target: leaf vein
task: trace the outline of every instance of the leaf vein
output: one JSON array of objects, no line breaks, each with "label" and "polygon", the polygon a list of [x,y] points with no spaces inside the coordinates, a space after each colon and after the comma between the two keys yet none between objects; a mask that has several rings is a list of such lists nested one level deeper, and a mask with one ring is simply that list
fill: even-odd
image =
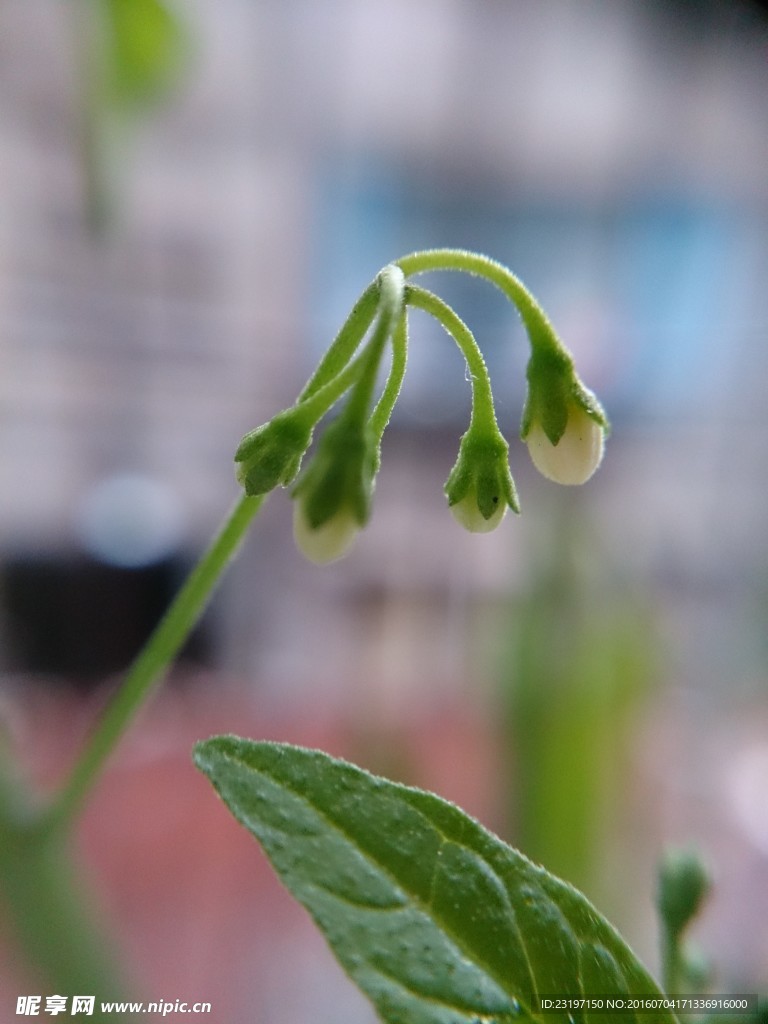
[{"label": "leaf vein", "polygon": [[[401,978],[387,970],[381,965],[375,965],[368,961],[369,970],[385,979],[390,984],[408,993],[412,996],[426,1003],[464,1013],[470,1014],[473,1020],[477,1020],[479,1011],[476,1006],[467,1003],[463,1004],[457,1002],[439,998],[438,996],[422,992],[404,982]],[[491,1011],[496,1024],[501,1024],[506,1020],[520,1020],[520,1014]],[[533,1013],[528,1007],[522,1011],[533,1021],[543,1021],[541,1017]]]},{"label": "leaf vein", "polygon": [[311,881],[310,886],[336,899],[340,902],[355,909],[367,912],[377,912],[381,913],[396,912],[401,912],[408,907],[407,902],[384,905],[378,905],[371,903],[366,903],[355,900],[333,888],[318,881]]},{"label": "leaf vein", "polygon": [[[322,819],[327,825],[355,847],[367,861],[384,875],[397,891],[424,913],[432,909],[429,903],[425,903],[414,893],[404,890],[398,879],[368,850],[362,847],[357,840],[325,811],[312,802],[303,792],[291,785],[282,777],[276,777],[263,767],[256,768],[243,759],[226,752],[223,756],[252,771],[268,778],[273,783],[285,789],[303,802]],[[493,967],[477,955],[476,951],[467,947],[461,936],[433,911],[432,912],[443,931],[469,960],[487,972],[506,994],[520,1002],[523,989],[510,991],[506,978],[498,974]],[[483,862],[497,881],[524,955],[531,985],[536,986],[528,951],[514,911],[506,885],[486,858],[482,857]],[[442,845],[451,842],[475,856],[480,857],[477,851],[467,845],[447,836],[441,829],[417,808],[410,805],[441,838]],[[525,1009],[530,1014],[530,1006]],[[532,991],[539,991],[534,987]]]}]

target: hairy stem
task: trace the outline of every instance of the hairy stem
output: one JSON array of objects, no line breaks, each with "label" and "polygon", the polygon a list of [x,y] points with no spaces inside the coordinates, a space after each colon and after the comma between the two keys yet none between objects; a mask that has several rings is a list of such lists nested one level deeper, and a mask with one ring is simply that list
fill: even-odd
[{"label": "hairy stem", "polygon": [[362,356],[365,362],[342,415],[351,423],[364,423],[368,416],[382,355],[387,342],[395,329],[402,314],[405,288],[403,274],[396,265],[389,265],[382,270],[378,276],[379,294],[378,317],[370,339]]},{"label": "hairy stem", "polygon": [[366,348],[354,360],[350,362],[335,376],[321,387],[313,391],[305,398],[298,399],[293,409],[296,413],[300,413],[308,425],[314,425],[324,416],[339,399],[360,377],[364,373],[368,360],[368,349]]},{"label": "hairy stem", "polygon": [[448,270],[458,271],[485,278],[503,293],[519,311],[533,347],[540,349],[549,349],[562,354],[564,349],[549,319],[524,284],[502,264],[486,256],[460,249],[434,249],[413,253],[395,261],[407,277],[418,273]]},{"label": "hairy stem", "polygon": [[406,301],[410,305],[423,310],[436,318],[449,335],[453,337],[465,358],[471,379],[472,401],[471,426],[493,434],[498,431],[495,415],[490,377],[481,351],[471,331],[452,308],[431,292],[409,284],[406,290]]},{"label": "hairy stem", "polygon": [[354,354],[372,322],[379,303],[379,283],[376,279],[366,289],[356,303],[344,324],[323,357],[299,396],[297,404],[304,402],[335,378],[343,370]]},{"label": "hairy stem", "polygon": [[236,552],[249,526],[263,503],[265,496],[249,497],[244,495],[238,501],[204,554],[191,573],[132,666],[92,734],[67,780],[46,815],[46,824],[51,828],[58,828],[72,821],[87,797],[103,766],[142,704],[177,654],[201,615],[222,573]]},{"label": "hairy stem", "polygon": [[389,422],[395,404],[400,392],[407,364],[408,346],[408,331],[407,314],[404,310],[392,335],[392,359],[390,369],[384,389],[369,420],[369,424],[376,443],[380,443],[384,432]]}]

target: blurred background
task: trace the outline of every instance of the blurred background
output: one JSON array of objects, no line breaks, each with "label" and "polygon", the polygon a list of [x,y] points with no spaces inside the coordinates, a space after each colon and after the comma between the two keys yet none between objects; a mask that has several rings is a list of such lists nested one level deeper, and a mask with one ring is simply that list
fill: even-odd
[{"label": "blurred background", "polygon": [[[410,371],[385,444],[372,521],[348,559],[320,570],[293,549],[288,495],[274,494],[162,692],[123,744],[86,813],[78,836],[88,877],[134,986],[149,998],[211,1000],[215,1021],[291,1024],[374,1020],[299,908],[282,892],[253,841],[229,819],[188,759],[193,740],[220,730],[311,744],[454,800],[533,858],[585,890],[655,971],[654,865],[666,844],[696,843],[712,866],[717,885],[694,936],[716,967],[716,992],[768,987],[768,425],[768,13],[749,0],[404,0],[227,0],[58,2],[6,0],[0,6],[0,698],[4,739],[43,788],[60,778],[102,703],[236,495],[231,456],[242,434],[291,403],[362,289],[382,265],[411,250],[443,245],[478,249],[508,264],[540,299],[613,421],[603,468],[584,490],[561,489],[536,475],[516,437],[524,393],[526,338],[514,311],[485,283],[448,276],[431,282],[474,329],[490,366],[524,514],[486,536],[464,534],[449,515],[441,492],[469,416],[469,387],[461,359],[433,322],[413,314]],[[0,999],[42,990],[5,935]]]}]

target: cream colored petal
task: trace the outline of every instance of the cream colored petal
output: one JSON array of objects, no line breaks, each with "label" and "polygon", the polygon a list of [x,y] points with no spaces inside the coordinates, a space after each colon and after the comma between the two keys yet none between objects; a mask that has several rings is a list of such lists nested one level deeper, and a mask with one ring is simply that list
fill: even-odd
[{"label": "cream colored petal", "polygon": [[532,460],[537,469],[547,478],[564,485],[578,485],[587,481],[599,466],[603,453],[604,431],[580,406],[574,404],[570,408],[565,432],[556,445],[552,445],[538,422],[532,425],[526,438]]},{"label": "cream colored petal", "polygon": [[485,519],[477,505],[477,498],[474,492],[470,492],[460,501],[450,506],[450,510],[457,522],[470,532],[479,533],[490,532],[498,526],[504,517],[507,507],[506,503],[501,501],[489,519]]},{"label": "cream colored petal", "polygon": [[302,503],[297,500],[294,504],[293,530],[295,543],[299,549],[309,560],[318,565],[327,564],[343,557],[351,547],[359,531],[359,526],[351,512],[344,510],[317,528],[312,528],[307,521]]}]

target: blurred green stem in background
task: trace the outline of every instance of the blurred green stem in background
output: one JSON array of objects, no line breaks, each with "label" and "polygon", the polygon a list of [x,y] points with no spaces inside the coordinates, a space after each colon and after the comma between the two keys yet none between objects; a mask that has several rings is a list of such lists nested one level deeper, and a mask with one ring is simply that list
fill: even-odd
[{"label": "blurred green stem in background", "polygon": [[614,841],[622,796],[626,791],[626,747],[632,715],[651,684],[655,654],[652,624],[645,604],[595,567],[605,563],[595,556],[593,535],[586,537],[573,495],[556,508],[556,522],[546,529],[548,546],[535,568],[536,576],[526,592],[512,602],[503,630],[507,639],[499,677],[504,708],[504,750],[507,761],[508,835],[528,855],[605,906],[614,898],[601,859]]},{"label": "blurred green stem in background", "polygon": [[136,118],[166,96],[180,78],[190,46],[188,36],[177,16],[162,0],[76,0],[71,9],[76,60],[80,73],[81,157],[85,187],[84,201],[88,225],[94,234],[103,234],[113,217],[116,205],[114,198],[121,170],[126,158],[123,143]]},{"label": "blurred green stem in background", "polygon": [[68,779],[50,807],[40,810],[35,794],[13,773],[5,748],[0,763],[0,894],[20,945],[51,991],[62,993],[81,992],[111,1000],[119,998],[120,986],[108,949],[95,924],[72,863],[68,831],[99,776],[106,761],[138,711],[186,640],[264,501],[264,496],[253,498],[242,495],[137,658],[87,742]]},{"label": "blurred green stem in background", "polygon": [[[11,926],[15,944],[25,957],[24,970],[32,968],[34,983],[51,993],[69,994],[78,993],[95,996],[97,1010],[91,1020],[102,1020],[100,1000],[120,1000],[129,989],[119,967],[119,960],[98,921],[89,888],[76,869],[67,837],[58,833],[44,832],[32,822],[10,816],[7,801],[3,801],[0,811],[0,894],[2,908]],[[121,1019],[113,1014],[108,1018],[113,1021]]]},{"label": "blurred green stem in background", "polygon": [[[0,735],[0,897],[20,948],[48,991],[63,993],[80,992],[95,996],[97,1009],[91,1019],[101,1020],[100,999],[117,1000],[126,989],[119,979],[118,958],[112,956],[74,866],[66,830],[96,778],[103,763],[149,690],[165,669],[199,615],[221,570],[225,567],[262,500],[243,498],[142,652],[90,740],[55,805],[41,813],[38,796],[16,775]],[[69,9],[76,65],[80,74],[80,138],[86,220],[93,234],[102,235],[113,217],[118,176],[125,158],[121,146],[133,120],[165,95],[177,81],[189,46],[180,22],[162,0],[77,0]]]}]

